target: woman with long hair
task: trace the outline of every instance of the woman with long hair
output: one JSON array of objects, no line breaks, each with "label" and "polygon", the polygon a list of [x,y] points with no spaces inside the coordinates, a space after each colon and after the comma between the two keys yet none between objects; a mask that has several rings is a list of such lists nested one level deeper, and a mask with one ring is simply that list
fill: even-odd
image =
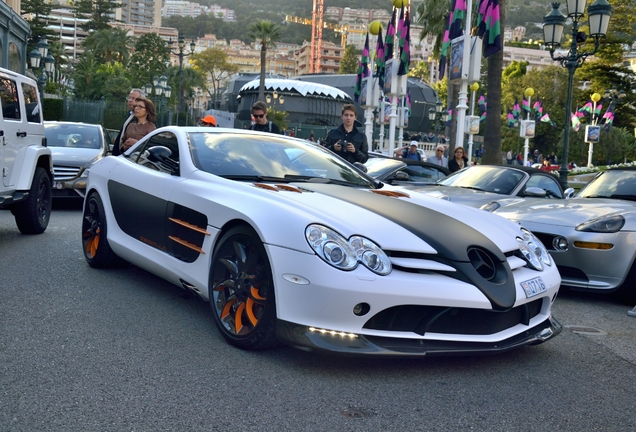
[{"label": "woman with long hair", "polygon": [[464,147],[459,146],[454,149],[454,157],[448,160],[448,167],[451,172],[455,172],[467,166],[468,166],[468,159],[465,152]]},{"label": "woman with long hair", "polygon": [[154,105],[151,100],[143,98],[137,98],[133,107],[133,114],[135,118],[128,125],[121,140],[121,153],[127,150],[133,145],[150,132],[156,129],[154,122],[156,118],[156,114]]}]

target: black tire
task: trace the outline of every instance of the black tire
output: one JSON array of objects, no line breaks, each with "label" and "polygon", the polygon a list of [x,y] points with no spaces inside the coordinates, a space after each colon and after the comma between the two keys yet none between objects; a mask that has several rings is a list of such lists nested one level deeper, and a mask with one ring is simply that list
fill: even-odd
[{"label": "black tire", "polygon": [[278,345],[276,334],[276,315],[273,279],[271,273],[271,267],[264,246],[256,233],[248,227],[240,226],[231,229],[221,237],[214,250],[211,267],[209,284],[210,292],[210,303],[216,326],[229,344],[248,350],[266,349]]},{"label": "black tire", "polygon": [[96,268],[103,268],[122,267],[128,263],[115,254],[110,247],[107,238],[107,226],[105,213],[103,204],[98,193],[91,193],[89,197],[85,200],[83,213],[82,226],[82,247],[85,259],[90,266]]},{"label": "black tire", "polygon": [[15,207],[13,211],[18,229],[23,234],[42,234],[46,229],[50,219],[52,204],[52,196],[51,181],[44,168],[40,167],[36,167],[27,199],[18,203]]},{"label": "black tire", "polygon": [[636,260],[632,265],[632,266],[620,288],[615,292],[615,296],[618,300],[626,302],[631,304],[636,303]]}]

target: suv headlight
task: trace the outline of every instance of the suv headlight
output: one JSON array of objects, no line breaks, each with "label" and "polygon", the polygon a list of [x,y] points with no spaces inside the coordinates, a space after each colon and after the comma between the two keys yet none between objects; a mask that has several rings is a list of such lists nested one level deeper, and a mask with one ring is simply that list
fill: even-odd
[{"label": "suv headlight", "polygon": [[552,260],[546,248],[537,237],[525,228],[521,228],[522,233],[522,237],[517,237],[520,251],[530,266],[537,271],[542,271],[544,264],[548,266],[552,266]]},{"label": "suv headlight", "polygon": [[321,259],[332,266],[341,270],[347,271],[355,269],[360,262],[370,270],[375,273],[381,275],[386,275],[390,273],[392,269],[391,263],[385,252],[377,245],[369,239],[359,236],[353,236],[347,240],[336,232],[326,227],[315,224],[311,224],[305,230],[305,237],[311,247]]}]

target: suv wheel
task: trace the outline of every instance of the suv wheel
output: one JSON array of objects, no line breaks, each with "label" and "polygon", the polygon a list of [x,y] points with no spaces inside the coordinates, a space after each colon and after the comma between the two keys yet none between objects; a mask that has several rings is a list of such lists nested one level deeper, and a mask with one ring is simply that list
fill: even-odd
[{"label": "suv wheel", "polygon": [[17,204],[14,210],[15,219],[18,228],[22,234],[39,234],[45,231],[48,225],[51,213],[52,197],[51,182],[45,170],[41,167],[37,167],[35,171],[28,197],[27,199]]}]

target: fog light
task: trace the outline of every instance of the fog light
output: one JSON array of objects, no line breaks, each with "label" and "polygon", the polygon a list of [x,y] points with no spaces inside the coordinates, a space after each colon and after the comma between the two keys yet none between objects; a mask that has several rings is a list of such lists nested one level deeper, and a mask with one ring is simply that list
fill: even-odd
[{"label": "fog light", "polygon": [[567,251],[569,247],[569,245],[568,240],[564,237],[560,236],[556,236],[553,240],[553,246],[555,250],[560,251]]},{"label": "fog light", "polygon": [[366,303],[360,303],[356,305],[355,305],[353,309],[353,311],[354,315],[358,316],[362,316],[366,315],[369,311],[370,310],[370,306]]}]

